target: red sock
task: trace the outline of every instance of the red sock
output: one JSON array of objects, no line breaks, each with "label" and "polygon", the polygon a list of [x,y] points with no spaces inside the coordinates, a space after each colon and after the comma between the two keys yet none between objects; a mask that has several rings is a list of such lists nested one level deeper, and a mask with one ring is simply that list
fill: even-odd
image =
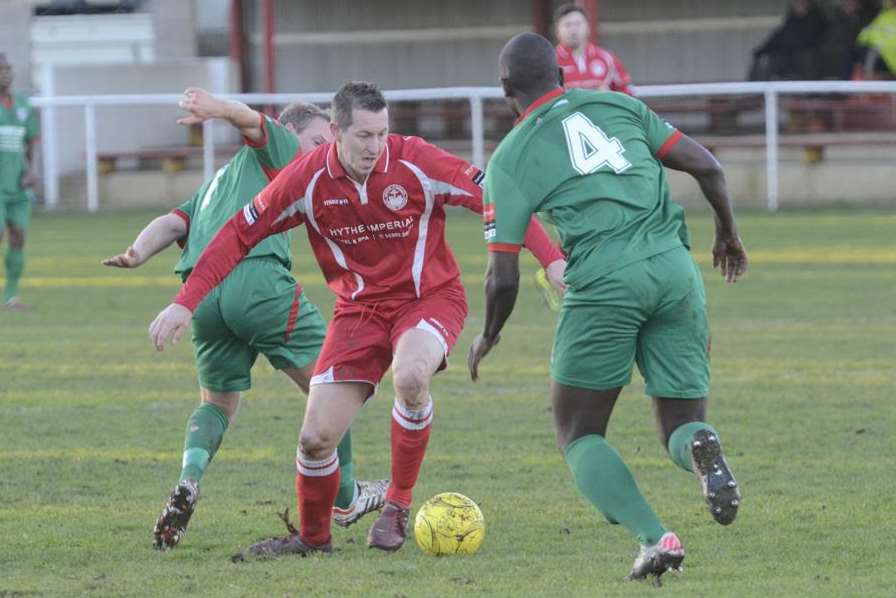
[{"label": "red sock", "polygon": [[391,426],[391,442],[392,476],[386,499],[405,507],[410,507],[413,488],[417,480],[430,435],[433,412],[431,399],[424,408],[418,411],[410,411],[396,400],[393,408]]},{"label": "red sock", "polygon": [[296,484],[297,506],[300,513],[300,538],[308,544],[317,545],[325,544],[331,540],[331,523],[332,509],[338,492],[340,474],[337,454],[334,452],[331,456],[316,462],[298,455],[296,462],[297,467]]}]

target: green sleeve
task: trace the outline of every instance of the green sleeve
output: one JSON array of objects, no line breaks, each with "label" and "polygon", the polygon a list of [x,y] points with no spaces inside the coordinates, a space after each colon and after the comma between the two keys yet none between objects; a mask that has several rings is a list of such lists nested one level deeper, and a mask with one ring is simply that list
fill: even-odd
[{"label": "green sleeve", "polygon": [[28,115],[25,126],[26,130],[25,136],[25,140],[30,142],[40,136],[40,123],[38,113],[29,103],[27,103],[28,109]]},{"label": "green sleeve", "polygon": [[483,217],[485,229],[485,239],[491,249],[498,249],[502,246],[521,246],[534,211],[528,198],[518,185],[517,180],[506,173],[501,167],[493,162],[487,167],[483,199],[484,205]]},{"label": "green sleeve", "polygon": [[181,214],[186,215],[191,222],[194,217],[195,209],[198,199],[201,197],[207,186],[207,184],[202,186],[197,194],[192,197],[192,198],[176,207],[173,211],[183,213]]},{"label": "green sleeve", "polygon": [[249,143],[260,162],[266,167],[279,170],[288,165],[299,152],[299,145],[298,138],[284,127],[266,116],[262,116],[265,133],[264,138],[260,144]]},{"label": "green sleeve", "polygon": [[679,131],[669,123],[661,118],[643,102],[637,100],[641,120],[645,131],[648,145],[651,151],[655,156],[660,157],[667,151],[670,146],[666,146],[667,142],[673,142],[681,135]]}]

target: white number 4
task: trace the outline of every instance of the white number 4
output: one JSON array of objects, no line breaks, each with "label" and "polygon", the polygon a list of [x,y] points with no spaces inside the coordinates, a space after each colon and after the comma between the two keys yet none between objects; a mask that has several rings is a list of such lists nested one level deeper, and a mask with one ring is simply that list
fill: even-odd
[{"label": "white number 4", "polygon": [[631,164],[623,155],[625,149],[617,138],[609,138],[602,129],[597,126],[581,113],[577,112],[565,118],[562,122],[572,165],[580,174],[584,175],[592,173],[605,166],[609,166],[617,175],[630,168]]}]

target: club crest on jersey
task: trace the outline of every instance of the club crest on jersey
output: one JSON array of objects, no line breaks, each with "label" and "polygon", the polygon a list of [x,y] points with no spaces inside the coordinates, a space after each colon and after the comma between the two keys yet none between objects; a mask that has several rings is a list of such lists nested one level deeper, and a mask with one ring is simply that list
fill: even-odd
[{"label": "club crest on jersey", "polygon": [[26,121],[28,117],[28,109],[24,107],[18,107],[16,110],[16,115],[18,120],[22,122]]},{"label": "club crest on jersey", "polygon": [[404,187],[398,184],[391,184],[383,191],[383,201],[388,208],[394,211],[399,211],[407,205],[408,199],[408,194]]}]

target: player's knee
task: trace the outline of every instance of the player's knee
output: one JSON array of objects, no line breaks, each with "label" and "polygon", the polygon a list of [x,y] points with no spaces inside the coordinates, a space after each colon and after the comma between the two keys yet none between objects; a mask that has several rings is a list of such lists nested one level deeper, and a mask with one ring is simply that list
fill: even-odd
[{"label": "player's knee", "polygon": [[335,435],[323,430],[304,427],[300,433],[299,444],[300,453],[309,459],[316,460],[324,458],[331,455],[337,444]]},{"label": "player's knee", "polygon": [[421,362],[413,362],[404,366],[400,366],[393,371],[393,384],[397,396],[404,405],[411,409],[422,407],[428,401],[429,391],[429,376],[425,369],[425,364]]},{"label": "player's knee", "polygon": [[234,421],[239,410],[240,400],[240,393],[236,392],[228,392],[222,393],[210,391],[206,389],[202,389],[201,396],[201,402],[214,405],[224,413],[231,425]]},{"label": "player's knee", "polygon": [[23,249],[25,242],[25,234],[23,230],[13,227],[9,227],[9,247],[17,249]]}]

